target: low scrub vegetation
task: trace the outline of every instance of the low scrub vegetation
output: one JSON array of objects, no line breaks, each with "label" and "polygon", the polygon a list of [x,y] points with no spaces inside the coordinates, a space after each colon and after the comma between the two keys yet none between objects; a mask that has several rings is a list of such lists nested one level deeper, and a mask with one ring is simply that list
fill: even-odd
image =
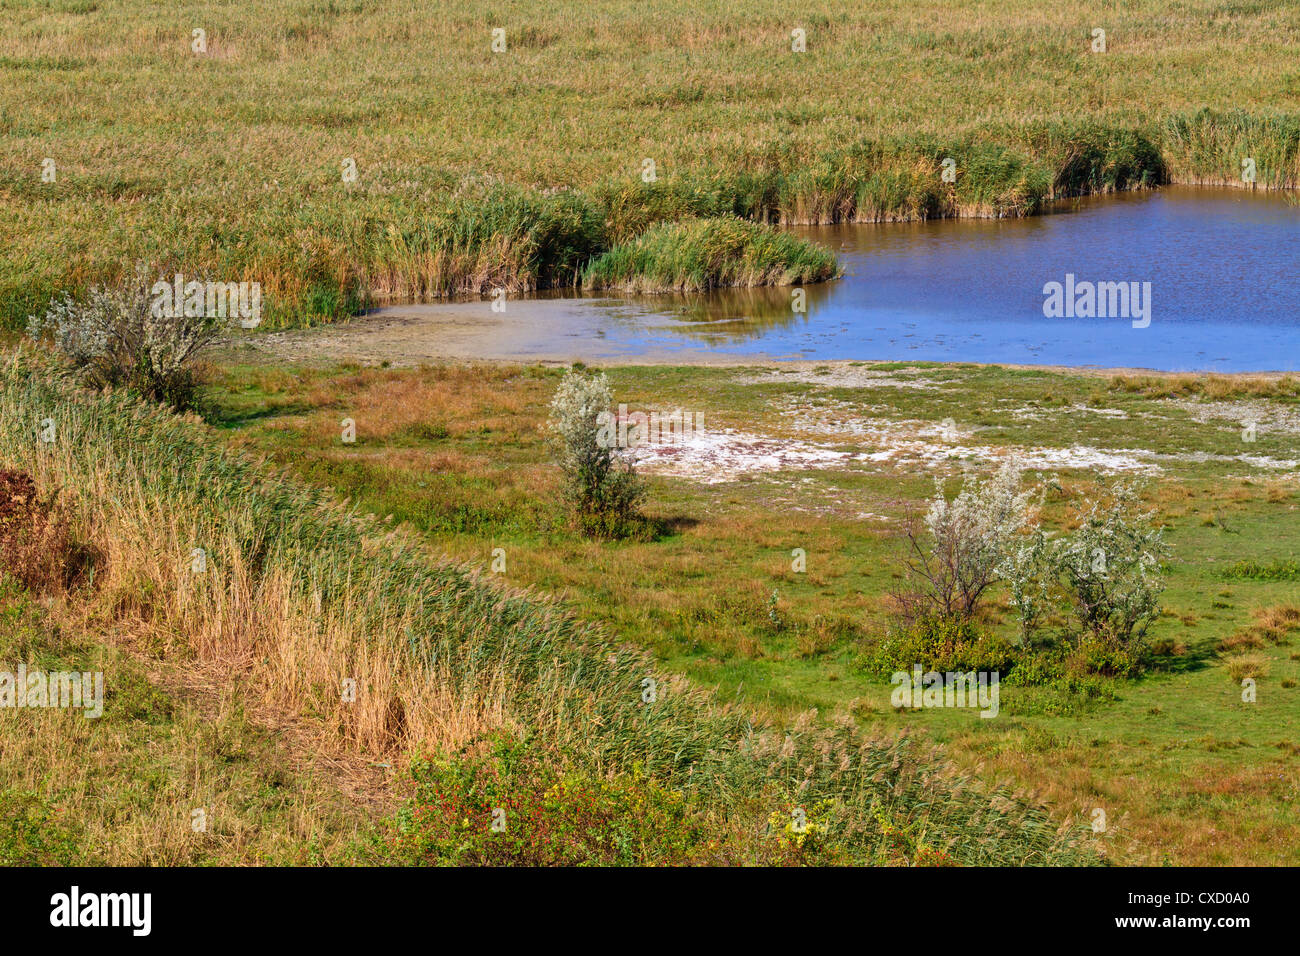
[{"label": "low scrub vegetation", "polygon": [[1046,567],[1049,582],[1035,581],[1032,563],[1028,574],[1013,581],[1013,586],[1021,595],[1033,589],[1048,593],[1054,584],[1062,591],[1080,628],[1099,642],[1121,648],[1132,648],[1144,637],[1147,627],[1159,614],[1159,596],[1163,588],[1161,564],[1168,555],[1163,529],[1153,524],[1155,510],[1142,511],[1137,486],[1120,481],[1102,499],[1087,501],[1078,526],[1065,541],[1048,548]]},{"label": "low scrub vegetation", "polygon": [[143,265],[113,288],[94,287],[82,301],[69,294],[51,304],[43,316],[29,317],[28,336],[39,342],[51,341],[89,387],[123,387],[148,400],[164,402],[181,411],[193,406],[200,379],[196,368],[204,350],[215,341],[221,330],[219,318],[201,311],[197,315],[180,308],[173,314],[154,308],[150,292],[155,273]]},{"label": "low scrub vegetation", "polygon": [[[911,586],[892,595],[899,620],[895,633],[871,648],[863,658],[867,670],[880,676],[918,664],[927,669],[1014,672],[1019,682],[1052,682],[1072,673],[1130,677],[1140,671],[1148,650],[1142,638],[1160,612],[1159,596],[1163,588],[1161,562],[1168,556],[1163,529],[1153,524],[1154,512],[1141,509],[1138,486],[1121,480],[1096,497],[1081,502],[1073,530],[1056,536],[1037,520],[1032,492],[1022,491],[1019,463],[1009,459],[990,480],[970,479],[951,501],[939,487],[925,517],[926,534],[919,533],[915,519],[909,521],[907,569]],[[986,593],[1003,581],[1021,628],[1015,645],[993,635],[984,624]]]},{"label": "low scrub vegetation", "polygon": [[1171,374],[1167,375],[1117,375],[1110,378],[1110,387],[1115,390],[1160,398],[1175,398],[1196,396],[1211,400],[1262,398],[1276,398],[1291,399],[1300,398],[1300,380],[1293,375],[1269,376],[1201,374]]},{"label": "low scrub vegetation", "polygon": [[95,559],[94,552],[74,539],[65,505],[52,493],[41,494],[31,476],[24,472],[0,468],[0,554],[3,558],[3,570],[30,591],[40,594],[61,593],[93,579]]},{"label": "low scrub vegetation", "polygon": [[1010,551],[1013,538],[1028,520],[1029,494],[1019,491],[1020,467],[1013,461],[1006,462],[991,481],[983,482],[977,477],[967,483],[953,500],[948,501],[940,484],[924,518],[927,540],[918,532],[914,518],[909,519],[907,533],[909,548],[907,568],[913,581],[923,584],[918,590],[900,591],[895,597],[905,615],[913,619],[926,617],[970,619],[974,616],[987,589],[997,580],[999,569]]},{"label": "low scrub vegetation", "polygon": [[1300,607],[1293,605],[1280,605],[1271,607],[1255,609],[1252,613],[1252,623],[1240,629],[1218,643],[1219,652],[1230,652],[1261,649],[1271,645],[1287,645],[1294,634],[1300,631]]},{"label": "low scrub vegetation", "polygon": [[37,793],[15,789],[0,789],[0,867],[73,866],[85,859],[79,845],[81,834]]},{"label": "low scrub vegetation", "polygon": [[1221,573],[1224,578],[1263,581],[1300,581],[1300,563],[1294,560],[1282,559],[1265,562],[1252,559],[1242,559],[1224,568]]},{"label": "low scrub vegetation", "polygon": [[682,794],[637,771],[600,777],[579,769],[567,769],[529,741],[506,738],[483,743],[492,747],[487,754],[436,755],[415,760],[409,769],[410,799],[392,819],[390,832],[380,845],[383,857],[414,865],[682,865],[702,858],[710,846],[722,845],[720,829],[712,837],[698,808],[688,806]]}]

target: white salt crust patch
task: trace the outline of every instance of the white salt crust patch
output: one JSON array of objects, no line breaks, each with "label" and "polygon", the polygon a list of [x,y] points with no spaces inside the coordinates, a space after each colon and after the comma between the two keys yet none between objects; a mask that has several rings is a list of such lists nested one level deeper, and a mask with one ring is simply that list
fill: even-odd
[{"label": "white salt crust patch", "polygon": [[971,464],[988,465],[1015,454],[1027,470],[1087,470],[1099,473],[1160,474],[1160,462],[1235,462],[1262,470],[1295,470],[1300,462],[1246,454],[1233,456],[1204,453],[1163,454],[1140,449],[1103,449],[1077,444],[1062,448],[979,445],[971,440],[979,429],[950,422],[898,421],[851,417],[835,409],[784,408],[777,413],[799,434],[811,438],[833,437],[873,448],[865,452],[845,450],[805,438],[780,437],[728,428],[700,430],[670,441],[633,448],[629,454],[648,473],[686,478],[710,485],[757,474],[809,470],[856,465],[932,471],[949,470]]}]

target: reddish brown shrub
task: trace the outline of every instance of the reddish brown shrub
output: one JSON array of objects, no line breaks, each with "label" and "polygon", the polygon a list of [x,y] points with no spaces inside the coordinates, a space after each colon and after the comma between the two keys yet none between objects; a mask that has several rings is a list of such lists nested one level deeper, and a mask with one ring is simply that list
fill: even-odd
[{"label": "reddish brown shrub", "polygon": [[67,520],[54,497],[41,498],[31,476],[24,472],[0,468],[0,569],[34,592],[68,590],[89,580],[95,563],[95,552],[74,540]]}]

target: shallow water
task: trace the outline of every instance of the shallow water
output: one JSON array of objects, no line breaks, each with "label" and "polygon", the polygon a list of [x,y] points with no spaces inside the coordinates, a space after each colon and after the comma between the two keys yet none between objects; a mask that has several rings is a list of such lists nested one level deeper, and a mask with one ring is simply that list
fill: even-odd
[{"label": "shallow water", "polygon": [[[503,358],[664,359],[758,355],[775,359],[933,360],[1218,371],[1296,370],[1300,364],[1300,206],[1280,195],[1239,190],[1174,187],[1152,192],[1097,198],[1063,205],[1051,214],[1019,220],[951,220],[920,223],[802,227],[794,231],[833,248],[841,256],[844,278],[806,288],[806,313],[792,310],[792,289],[726,291],[704,295],[619,298],[549,296],[509,302]],[[1135,308],[1125,317],[1046,317],[1044,285],[1067,282],[1068,273],[1078,282],[1137,283],[1136,290],[1149,289],[1149,325]]]}]

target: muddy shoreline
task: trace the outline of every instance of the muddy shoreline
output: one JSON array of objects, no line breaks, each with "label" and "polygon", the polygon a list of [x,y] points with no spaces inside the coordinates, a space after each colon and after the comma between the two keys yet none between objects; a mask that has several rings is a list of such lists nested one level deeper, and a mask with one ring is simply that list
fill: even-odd
[{"label": "muddy shoreline", "polygon": [[[1163,376],[1210,375],[1247,379],[1276,379],[1296,374],[1288,371],[1206,372],[1168,371],[1136,366],[1075,366],[1055,364],[989,362],[943,362],[884,359],[814,359],[765,353],[722,353],[702,347],[667,347],[626,355],[610,354],[579,340],[570,348],[529,350],[532,337],[555,339],[548,322],[573,312],[568,299],[530,301],[528,317],[491,312],[490,302],[411,305],[383,308],[346,321],[307,329],[244,333],[226,340],[214,356],[223,363],[331,366],[350,361],[364,366],[417,367],[421,365],[460,364],[569,366],[577,362],[597,366],[693,366],[715,368],[779,367],[793,371],[832,368],[891,366],[982,366],[1101,376],[1128,374]],[[556,314],[539,317],[539,311]]]}]

